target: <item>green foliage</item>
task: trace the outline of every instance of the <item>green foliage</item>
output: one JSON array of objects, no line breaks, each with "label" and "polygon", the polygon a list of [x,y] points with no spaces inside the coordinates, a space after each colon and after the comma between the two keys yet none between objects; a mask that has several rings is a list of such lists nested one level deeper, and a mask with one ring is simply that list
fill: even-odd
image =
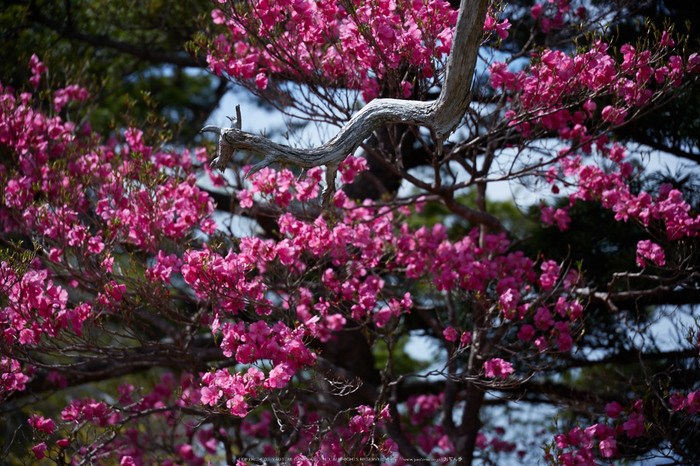
[{"label": "green foliage", "polygon": [[409,341],[408,336],[404,334],[393,345],[391,354],[385,340],[379,339],[372,348],[372,352],[375,360],[375,369],[384,371],[391,355],[391,367],[395,374],[405,374],[418,372],[428,367],[433,363],[432,359],[419,360],[413,359],[410,355],[406,353],[405,348]]},{"label": "green foliage", "polygon": [[191,141],[214,109],[228,88],[225,82],[203,71],[206,61],[201,57],[191,56],[185,49],[185,45],[195,33],[201,30],[211,8],[210,2],[203,0],[187,0],[179,2],[168,2],[156,0],[63,1],[46,0],[34,2],[12,2],[0,12],[0,53],[3,63],[0,73],[0,82],[20,89],[30,76],[27,64],[32,53],[38,55],[50,70],[49,80],[55,90],[67,82],[79,83],[91,90],[93,107],[100,108],[88,116],[94,130],[106,136],[125,124],[122,115],[128,114],[139,122],[147,119],[151,109],[140,97],[148,93],[158,104],[156,109],[160,117],[173,124],[183,123],[179,136],[181,141]]},{"label": "green foliage", "polygon": [[[628,270],[629,264],[635,262],[637,241],[645,239],[643,231],[633,223],[619,222],[614,219],[615,214],[608,209],[604,209],[598,202],[579,201],[568,211],[572,222],[567,230],[561,231],[555,226],[547,227],[537,224],[532,230],[532,236],[523,245],[523,251],[531,257],[535,257],[546,250],[547,258],[559,262],[572,258],[581,261],[587,280],[602,286],[610,281],[614,273]],[[531,216],[539,218],[539,207],[531,207]]]}]

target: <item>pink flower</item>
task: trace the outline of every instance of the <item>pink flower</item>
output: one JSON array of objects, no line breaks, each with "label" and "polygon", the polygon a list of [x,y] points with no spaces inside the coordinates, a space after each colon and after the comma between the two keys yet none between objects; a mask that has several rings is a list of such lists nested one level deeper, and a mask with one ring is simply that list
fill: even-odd
[{"label": "pink flower", "polygon": [[357,157],[350,155],[339,165],[339,170],[341,174],[341,181],[344,183],[352,183],[357,174],[368,169],[367,163],[365,159],[361,157]]},{"label": "pink flower", "polygon": [[698,391],[689,393],[684,402],[684,406],[688,414],[694,415],[700,411],[700,390]]},{"label": "pink flower", "polygon": [[637,246],[637,264],[642,267],[645,267],[645,259],[649,259],[655,264],[659,266],[665,265],[665,255],[663,249],[657,244],[651,242],[651,240],[645,240],[639,242]]},{"label": "pink flower", "polygon": [[30,329],[23,329],[20,331],[19,342],[24,345],[36,343],[35,342],[36,338],[35,339],[35,334],[34,330]]},{"label": "pink flower", "polygon": [[546,307],[542,306],[538,308],[538,309],[534,317],[535,325],[542,330],[546,330],[550,328],[554,323],[554,321],[550,311]]},{"label": "pink flower", "polygon": [[88,241],[88,251],[93,252],[91,253],[98,254],[104,249],[105,245],[102,241],[102,240],[101,236],[97,235],[99,236],[91,237]]},{"label": "pink flower", "polygon": [[612,402],[607,404],[605,408],[606,410],[606,416],[612,419],[616,419],[619,415],[623,410],[622,406],[618,403],[615,401]]},{"label": "pink flower", "polygon": [[555,443],[558,448],[563,449],[569,446],[569,440],[566,434],[556,434],[554,438]]},{"label": "pink flower", "polygon": [[547,341],[545,337],[541,336],[535,340],[535,344],[540,352],[544,352],[547,348]]},{"label": "pink flower", "polygon": [[350,423],[350,428],[352,432],[369,432],[372,426],[375,422],[375,416],[374,411],[370,406],[362,405],[357,408],[360,414],[353,417]]},{"label": "pink flower", "polygon": [[260,89],[266,89],[266,88],[268,84],[268,79],[265,74],[265,73],[261,72],[256,75],[255,82],[256,86]]},{"label": "pink flower", "polygon": [[63,249],[51,248],[50,252],[49,253],[49,260],[53,262],[59,263],[63,261],[62,260]]},{"label": "pink flower", "polygon": [[126,285],[122,284],[117,284],[113,279],[107,284],[105,285],[105,289],[111,296],[114,301],[118,302],[122,300],[123,295],[126,291]]},{"label": "pink flower", "polygon": [[44,459],[45,455],[44,451],[45,452],[47,448],[46,444],[43,442],[33,447],[32,450],[38,460]]},{"label": "pink flower", "polygon": [[499,299],[499,303],[500,303],[505,313],[507,318],[512,318],[512,314],[516,307],[520,296],[518,291],[510,288],[504,292]]},{"label": "pink flower", "polygon": [[139,129],[135,128],[127,128],[124,133],[125,140],[133,150],[138,152],[142,152],[145,147],[142,140],[143,136],[143,132]]},{"label": "pink flower", "polygon": [[679,411],[683,409],[684,407],[685,400],[685,396],[683,394],[679,393],[675,393],[670,397],[669,402],[675,411]]},{"label": "pink flower", "polygon": [[47,73],[47,67],[41,62],[36,54],[33,54],[30,58],[30,67],[33,75],[32,83],[35,87],[38,86],[39,79],[41,74]]},{"label": "pink flower", "polygon": [[472,333],[467,331],[462,334],[461,341],[461,345],[464,346],[465,346],[471,343],[472,341]]},{"label": "pink flower", "polygon": [[222,391],[215,388],[213,389],[205,386],[201,390],[201,402],[206,405],[214,406],[222,395]]},{"label": "pink flower", "polygon": [[596,110],[597,106],[598,105],[594,102],[590,100],[587,101],[587,102],[583,104],[583,108],[585,109],[589,116],[590,117],[592,117],[592,113]]},{"label": "pink flower", "polygon": [[478,433],[476,438],[476,442],[475,446],[480,449],[485,449],[488,445],[488,441],[486,437],[486,436],[481,433]]},{"label": "pink flower", "polygon": [[687,67],[689,72],[695,72],[700,71],[700,56],[698,53],[694,53],[689,56],[688,63]]},{"label": "pink flower", "polygon": [[518,338],[523,341],[528,341],[532,339],[534,337],[535,333],[534,328],[532,325],[526,324],[521,327],[521,328],[517,335]]},{"label": "pink flower", "polygon": [[236,360],[243,364],[248,364],[254,362],[255,358],[255,351],[253,347],[249,344],[245,344],[238,347],[236,353]]},{"label": "pink flower", "polygon": [[569,445],[573,446],[577,446],[581,444],[584,438],[584,432],[577,426],[568,433],[567,438]]},{"label": "pink flower", "polygon": [[443,335],[447,341],[456,341],[458,336],[458,332],[453,328],[451,327],[447,327],[443,332]]},{"label": "pink flower", "polygon": [[563,208],[561,209],[557,209],[554,214],[554,218],[560,231],[564,231],[567,230],[571,221],[567,208]]},{"label": "pink flower", "polygon": [[268,379],[264,383],[265,388],[282,388],[288,383],[291,378],[291,376],[288,372],[290,368],[285,362],[270,371]]},{"label": "pink flower", "polygon": [[534,19],[537,19],[540,15],[542,11],[543,7],[543,4],[536,4],[531,7],[531,14]]},{"label": "pink flower", "polygon": [[644,421],[643,416],[639,413],[635,413],[630,416],[630,419],[623,424],[623,428],[629,438],[633,438],[642,436],[645,430]]},{"label": "pink flower", "polygon": [[112,254],[107,254],[107,255],[103,260],[101,265],[107,272],[112,273],[113,269],[114,257],[110,255]]},{"label": "pink flower", "polygon": [[248,406],[243,396],[239,395],[235,395],[235,396],[227,401],[227,406],[232,414],[241,417],[245,417],[248,413]]},{"label": "pink flower", "polygon": [[44,418],[44,417],[33,414],[28,422],[34,427],[38,430],[46,433],[51,434],[54,432],[56,426],[53,420],[49,418],[49,419]]},{"label": "pink flower", "polygon": [[292,242],[288,239],[284,239],[275,246],[275,248],[281,263],[284,265],[290,265],[294,263],[297,256],[297,252]]},{"label": "pink flower", "polygon": [[509,34],[507,31],[512,25],[510,24],[508,19],[506,19],[501,23],[497,23],[497,18],[491,14],[493,12],[489,12],[486,17],[484,26],[483,27],[484,30],[496,30],[499,36],[503,40],[507,38]]},{"label": "pink flower", "polygon": [[560,271],[560,269],[556,262],[552,260],[546,261],[541,264],[541,270],[543,270],[543,273],[540,277],[539,281],[541,286],[546,290],[551,289],[556,282]]},{"label": "pink flower", "polygon": [[411,96],[413,87],[412,84],[406,81],[402,81],[400,84],[402,89],[402,94],[404,98],[408,98]]},{"label": "pink flower", "polygon": [[69,446],[71,442],[70,443],[70,439],[64,438],[56,441],[56,445],[60,448],[65,448]]},{"label": "pink flower", "polygon": [[491,378],[497,377],[499,376],[504,379],[507,378],[508,374],[513,373],[514,371],[512,364],[503,360],[504,359],[496,358],[488,361],[484,363],[485,371],[485,376]]},{"label": "pink flower", "polygon": [[495,27],[499,36],[502,40],[504,40],[509,37],[509,33],[506,31],[511,28],[512,24],[509,23],[509,19],[507,18],[501,23],[499,23],[495,25]]},{"label": "pink flower", "polygon": [[193,446],[188,444],[184,444],[176,447],[176,450],[182,459],[187,460],[192,460],[196,457],[192,447]]},{"label": "pink flower", "polygon": [[557,339],[557,344],[559,351],[569,351],[571,348],[573,344],[573,340],[569,334],[561,334]]},{"label": "pink flower", "polygon": [[662,47],[673,47],[675,46],[675,42],[670,36],[667,31],[663,31],[661,39],[659,43]]},{"label": "pink flower", "polygon": [[251,208],[253,205],[253,198],[249,190],[240,190],[236,195],[240,202],[241,207],[246,208]]},{"label": "pink flower", "polygon": [[600,445],[601,455],[605,458],[610,458],[616,456],[617,452],[616,440],[612,438],[607,438],[600,441],[599,447]]},{"label": "pink flower", "polygon": [[384,307],[373,314],[373,318],[378,328],[383,328],[391,318],[394,315],[390,308]]},{"label": "pink flower", "polygon": [[603,109],[602,114],[603,120],[609,122],[614,125],[618,125],[623,123],[627,115],[626,109],[616,108],[609,105]]}]

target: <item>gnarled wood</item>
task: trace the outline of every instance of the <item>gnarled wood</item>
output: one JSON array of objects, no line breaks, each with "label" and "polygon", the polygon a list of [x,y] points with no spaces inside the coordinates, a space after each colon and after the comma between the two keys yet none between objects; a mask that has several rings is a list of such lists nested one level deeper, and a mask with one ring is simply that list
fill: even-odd
[{"label": "gnarled wood", "polygon": [[429,127],[434,131],[440,141],[444,141],[459,125],[471,100],[470,89],[489,0],[462,0],[455,29],[451,51],[448,61],[444,85],[437,100],[433,102],[423,102],[394,99],[375,99],[363,108],[327,143],[315,148],[298,149],[276,143],[262,136],[242,131],[240,111],[237,106],[237,117],[230,128],[207,126],[201,131],[218,133],[219,137],[219,149],[217,158],[212,162],[212,167],[224,170],[231,155],[237,150],[250,150],[263,154],[264,160],[253,166],[248,176],[275,162],[309,168],[324,165],[328,168],[327,177],[328,185],[324,194],[324,206],[328,202],[335,188],[334,183],[335,175],[338,165],[378,128],[387,124],[400,123]]}]

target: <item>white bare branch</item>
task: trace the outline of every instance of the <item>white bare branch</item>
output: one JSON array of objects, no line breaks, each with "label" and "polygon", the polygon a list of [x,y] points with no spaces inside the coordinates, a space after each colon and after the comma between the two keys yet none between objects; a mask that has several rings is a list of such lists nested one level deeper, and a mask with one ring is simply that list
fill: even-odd
[{"label": "white bare branch", "polygon": [[434,131],[441,144],[460,124],[471,100],[471,85],[489,0],[462,0],[460,7],[451,50],[447,65],[445,81],[438,99],[432,103],[394,99],[375,99],[363,108],[327,143],[315,148],[299,149],[276,143],[262,136],[242,131],[240,110],[237,106],[237,118],[232,120],[232,127],[205,126],[202,132],[213,132],[219,135],[219,147],[217,157],[212,163],[212,167],[224,171],[231,155],[237,150],[250,150],[263,154],[264,159],[249,171],[248,176],[275,162],[309,168],[325,165],[327,169],[327,186],[323,199],[326,206],[335,188],[334,184],[335,174],[340,163],[351,154],[378,128],[387,124],[398,123],[429,127]]}]

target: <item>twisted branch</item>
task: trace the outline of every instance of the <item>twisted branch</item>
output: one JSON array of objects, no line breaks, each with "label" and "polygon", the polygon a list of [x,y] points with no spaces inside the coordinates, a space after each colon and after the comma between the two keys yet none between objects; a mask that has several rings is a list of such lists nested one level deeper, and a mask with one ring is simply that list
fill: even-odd
[{"label": "twisted branch", "polygon": [[445,81],[438,99],[432,102],[423,102],[394,99],[375,99],[363,108],[327,143],[315,148],[298,149],[276,143],[262,136],[242,131],[240,108],[236,107],[237,115],[230,128],[208,125],[201,131],[219,134],[219,147],[217,156],[212,163],[212,168],[225,169],[229,159],[236,150],[250,150],[263,154],[264,160],[253,166],[246,176],[251,175],[275,162],[309,168],[325,165],[327,169],[327,187],[323,194],[323,205],[327,205],[335,188],[335,177],[338,166],[349,155],[353,153],[377,128],[389,124],[399,123],[430,127],[434,131],[440,145],[457,128],[471,101],[471,85],[489,0],[462,0],[454,33],[453,42],[447,65]]}]

